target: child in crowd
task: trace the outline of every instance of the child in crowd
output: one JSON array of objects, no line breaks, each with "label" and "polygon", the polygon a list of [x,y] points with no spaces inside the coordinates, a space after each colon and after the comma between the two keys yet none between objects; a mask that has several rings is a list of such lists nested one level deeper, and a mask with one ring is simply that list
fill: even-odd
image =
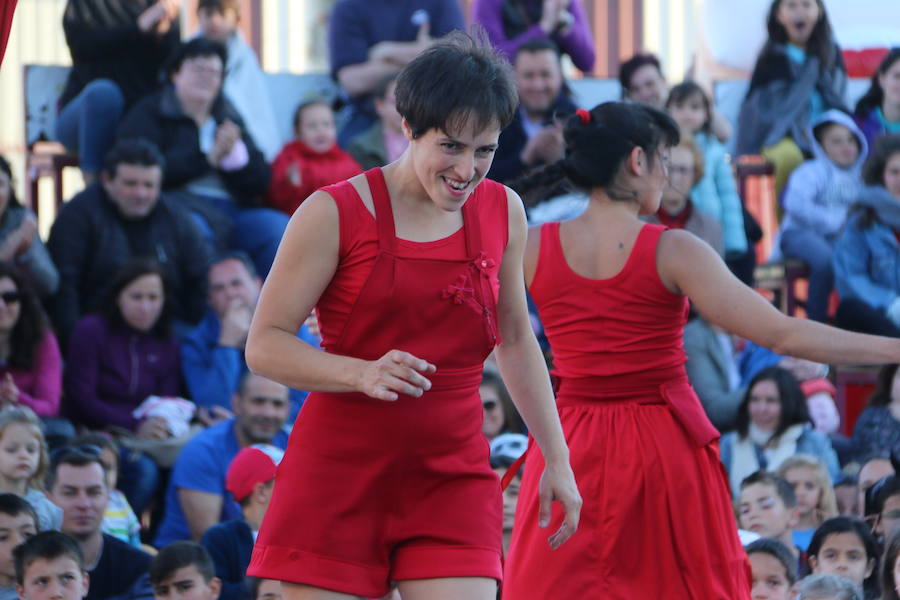
[{"label": "child in crowd", "polygon": [[877,481],[866,494],[866,505],[867,515],[871,515],[871,523],[872,531],[877,538],[882,540],[888,537],[900,524],[900,478],[896,475],[888,475]]},{"label": "child in crowd", "polygon": [[812,142],[807,126],[824,111],[833,108],[845,109],[844,99],[847,77],[839,46],[835,42],[823,1],[773,0],[767,18],[768,38],[754,66],[749,89],[741,107],[737,126],[736,155],[763,153],[775,166],[776,188],[779,193],[791,171],[803,161],[803,152],[812,152]]},{"label": "child in crowd", "polygon": [[809,545],[808,560],[811,573],[839,575],[848,579],[871,594],[877,587],[877,578],[871,576],[877,571],[878,553],[878,546],[867,525],[859,519],[847,517],[835,517],[825,521],[816,531]]},{"label": "child in crowd", "polygon": [[857,504],[858,487],[856,478],[851,475],[844,475],[833,485],[839,515],[844,516],[858,516],[861,509]]},{"label": "child in crowd", "polygon": [[43,492],[43,482],[48,462],[47,451],[39,420],[32,410],[22,406],[4,408],[0,413],[0,493],[13,493],[23,498],[31,504],[38,518],[39,530],[59,529],[62,522],[63,511],[49,500]]},{"label": "child in crowd", "polygon": [[846,219],[849,207],[857,198],[862,187],[861,168],[868,154],[867,142],[850,116],[838,110],[829,110],[813,121],[811,132],[813,137],[812,148],[814,158],[803,163],[791,174],[782,197],[785,214],[780,229],[780,247],[784,257],[802,260],[809,267],[809,286],[806,311],[810,319],[825,321],[830,296],[834,283],[832,256],[834,245]]},{"label": "child in crowd", "polygon": [[778,470],[778,474],[793,487],[797,503],[798,521],[793,532],[793,545],[805,552],[817,528],[827,519],[837,516],[837,505],[831,481],[822,461],[813,456],[805,454],[797,454],[784,461]]},{"label": "child in crowd", "polygon": [[161,549],[151,562],[149,573],[155,600],[176,600],[183,597],[184,590],[190,589],[192,600],[217,600],[222,582],[215,576],[213,563],[205,548],[197,543],[185,541],[178,541],[170,544]]},{"label": "child in crowd", "polygon": [[133,545],[138,548],[142,547],[140,536],[141,524],[123,493],[116,487],[118,478],[120,453],[116,443],[108,436],[99,432],[86,434],[80,437],[76,443],[81,447],[96,447],[99,451],[99,458],[104,467],[109,493],[109,499],[102,523],[102,532],[106,533]]},{"label": "child in crowd", "polygon": [[308,196],[321,187],[358,175],[362,170],[355,160],[346,152],[338,147],[334,113],[328,104],[320,100],[312,100],[298,105],[293,121],[296,139],[286,144],[273,162],[271,182],[268,192],[267,201],[268,205],[291,215]]},{"label": "child in crowd", "polygon": [[57,531],[45,531],[35,535],[13,550],[16,578],[16,589],[21,600],[81,600],[87,596],[89,583],[82,552],[77,542],[67,535]]},{"label": "child in crowd", "polygon": [[34,510],[28,502],[14,494],[0,494],[0,600],[15,600],[18,596],[15,586],[16,582],[16,576],[13,558],[13,549],[37,533],[37,517]]},{"label": "child in crowd", "polygon": [[882,600],[900,600],[900,559],[900,530],[892,532],[894,533],[888,538],[884,551],[879,579],[881,587]]},{"label": "child in crowd", "polygon": [[793,543],[793,530],[797,522],[796,498],[792,486],[778,475],[764,471],[757,471],[742,481],[738,503],[738,514],[739,524],[742,529],[757,533],[763,537],[778,540],[793,553],[793,571],[795,575],[799,572],[798,568],[802,563],[802,554]]},{"label": "child in crowd", "polygon": [[753,600],[791,600],[791,588],[796,580],[795,563],[790,551],[784,544],[775,539],[764,538],[753,542],[746,547],[752,571],[752,581],[751,594]]},{"label": "child in crowd", "polygon": [[863,591],[847,578],[835,575],[826,575],[811,575],[798,582],[796,587],[797,593],[795,600],[864,600]]},{"label": "child in crowd", "polygon": [[402,119],[397,111],[395,101],[396,73],[384,78],[375,91],[373,102],[378,119],[370,128],[351,139],[347,147],[349,153],[364,170],[383,166],[399,158],[410,144],[402,130]]},{"label": "child in crowd", "polygon": [[886,134],[900,134],[900,47],[894,47],[887,53],[876,71],[872,76],[870,88],[857,103],[854,112],[854,116],[856,121],[871,147],[873,147],[877,138]]},{"label": "child in crowd", "polygon": [[249,591],[248,600],[282,600],[282,590],[281,581],[270,579],[264,579],[253,577],[247,577],[246,581]]},{"label": "child in crowd", "polygon": [[[528,437],[519,433],[505,433],[494,438],[490,445],[490,463],[491,467],[499,477],[503,478],[509,468],[522,456],[528,445]],[[503,493],[503,545],[504,553],[508,553],[509,544],[511,539],[516,508],[518,500],[522,472],[520,468],[513,476]]]}]

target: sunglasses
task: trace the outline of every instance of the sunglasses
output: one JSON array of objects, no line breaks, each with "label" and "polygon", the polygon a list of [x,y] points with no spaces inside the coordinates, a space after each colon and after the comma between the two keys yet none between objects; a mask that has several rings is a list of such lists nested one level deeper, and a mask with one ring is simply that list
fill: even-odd
[{"label": "sunglasses", "polygon": [[17,291],[9,291],[0,293],[0,298],[2,298],[3,302],[8,305],[20,302],[21,298],[21,293]]},{"label": "sunglasses", "polygon": [[488,400],[483,402],[483,406],[484,410],[490,411],[495,409],[498,405],[497,401],[493,400]]}]

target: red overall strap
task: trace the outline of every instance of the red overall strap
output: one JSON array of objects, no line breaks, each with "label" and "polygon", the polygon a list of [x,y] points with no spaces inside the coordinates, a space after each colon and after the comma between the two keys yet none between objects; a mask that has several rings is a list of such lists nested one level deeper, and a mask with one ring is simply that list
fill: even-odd
[{"label": "red overall strap", "polygon": [[394,220],[390,199],[382,170],[378,167],[365,172],[365,174],[373,201],[380,249],[386,251],[390,251],[394,249],[396,236]]},{"label": "red overall strap", "polygon": [[516,459],[506,471],[501,479],[501,490],[505,491],[515,476],[523,465],[534,444],[534,439],[529,433],[528,440],[528,445],[526,449],[520,457]]}]

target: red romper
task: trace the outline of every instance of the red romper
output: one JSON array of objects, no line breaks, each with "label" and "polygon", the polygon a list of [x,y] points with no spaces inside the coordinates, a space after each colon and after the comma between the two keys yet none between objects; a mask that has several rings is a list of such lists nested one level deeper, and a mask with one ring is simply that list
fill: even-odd
[{"label": "red romper", "polygon": [[575,475],[584,502],[578,531],[559,549],[551,551],[546,538],[559,527],[563,515],[557,506],[548,529],[538,529],[538,485],[544,462],[537,447],[527,456],[503,588],[503,600],[593,599],[614,600],[741,600],[750,598],[749,565],[739,541],[726,478],[718,455],[718,433],[706,417],[685,375],[682,331],[687,315],[687,298],[668,291],[660,280],[656,264],[657,242],[665,227],[645,224],[623,269],[613,278],[597,280],[579,276],[567,265],[559,238],[559,222],[542,226],[539,256],[531,291],[554,353],[555,375],[559,378],[558,405]]},{"label": "red romper", "polygon": [[436,365],[432,389],[419,398],[401,396],[395,403],[377,400],[360,393],[311,393],[297,418],[284,459],[278,468],[274,494],[255,545],[248,575],[294,582],[365,597],[379,597],[389,592],[389,582],[408,579],[475,576],[501,579],[502,500],[498,480],[489,466],[489,447],[481,431],[483,411],[478,391],[484,360],[498,341],[496,302],[499,290],[498,272],[508,236],[506,188],[492,181],[481,182],[462,208],[463,227],[447,238],[422,244],[396,238],[390,200],[380,168],[366,172],[375,208],[375,220],[348,181],[324,189],[334,197],[340,216],[340,256],[337,272],[317,305],[325,351],[373,361],[392,349],[405,350]]}]

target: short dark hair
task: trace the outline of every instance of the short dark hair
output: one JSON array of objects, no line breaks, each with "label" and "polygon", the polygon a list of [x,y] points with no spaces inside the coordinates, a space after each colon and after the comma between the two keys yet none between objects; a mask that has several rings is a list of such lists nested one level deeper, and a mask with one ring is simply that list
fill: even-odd
[{"label": "short dark hair", "polygon": [[790,426],[803,423],[809,423],[810,419],[805,396],[796,377],[789,371],[778,366],[774,366],[762,370],[753,377],[747,387],[742,401],[738,407],[735,428],[741,438],[747,438],[749,431],[750,420],[749,413],[749,405],[752,391],[756,384],[763,381],[773,381],[778,389],[781,412],[778,426],[773,434],[773,439],[777,440]]},{"label": "short dark hair", "polygon": [[814,139],[821,145],[826,132],[836,126],[840,126],[850,130],[857,147],[858,152],[862,150],[861,142],[858,135],[847,124],[832,120],[826,120],[815,125],[812,129]]},{"label": "short dark hair", "polygon": [[245,583],[247,587],[247,592],[248,592],[246,596],[247,600],[255,600],[258,596],[260,587],[265,578],[261,578],[252,576],[245,576]]},{"label": "short dark hair", "polygon": [[107,433],[96,431],[91,431],[79,436],[73,443],[77,446],[85,447],[86,446],[95,446],[102,451],[107,450],[111,452],[115,458],[117,470],[119,466],[119,450],[114,440]]},{"label": "short dark hair", "polygon": [[84,467],[93,464],[99,465],[103,473],[104,487],[106,484],[106,470],[102,462],[99,457],[99,453],[96,454],[84,451],[76,447],[61,447],[51,457],[49,466],[46,477],[46,487],[51,493],[58,475],[58,470],[61,465],[67,465],[75,467]]},{"label": "short dark hair", "polygon": [[170,56],[166,64],[165,73],[170,77],[175,73],[180,70],[184,62],[191,59],[199,57],[207,57],[216,56],[220,58],[223,68],[227,65],[227,50],[224,44],[200,36],[179,44]]},{"label": "short dark hair", "polygon": [[83,554],[77,542],[69,536],[56,530],[51,530],[38,533],[13,549],[13,558],[17,583],[23,586],[27,569],[34,560],[39,559],[51,560],[62,557],[68,557],[73,559],[81,571],[85,572],[85,566]]},{"label": "short dark hair", "polygon": [[795,560],[790,550],[783,543],[778,540],[770,538],[761,538],[744,547],[748,556],[755,553],[767,554],[778,560],[784,567],[789,584],[792,585],[796,582],[797,576]]},{"label": "short dark hair", "polygon": [[622,97],[626,98],[630,87],[631,79],[638,70],[643,67],[649,65],[653,66],[662,76],[662,70],[660,61],[654,54],[646,53],[638,53],[631,58],[621,63],[619,70],[619,79],[622,90]]},{"label": "short dark hair", "polygon": [[231,250],[216,255],[211,261],[208,266],[207,273],[211,271],[213,267],[229,260],[234,260],[239,262],[244,266],[251,278],[258,278],[258,273],[254,263],[247,253],[239,250]]},{"label": "short dark hair", "polygon": [[39,521],[37,515],[32,505],[23,498],[16,494],[8,493],[4,493],[0,495],[0,513],[4,514],[11,517],[16,517],[23,513],[32,517],[36,529],[39,527]]},{"label": "short dark hair", "polygon": [[150,580],[153,585],[158,585],[179,569],[193,565],[207,583],[215,577],[215,566],[206,548],[194,542],[188,541],[175,541],[162,548],[156,556],[152,559],[149,570]]},{"label": "short dark hair", "polygon": [[700,97],[707,117],[699,130],[708,133],[711,131],[712,123],[712,110],[710,98],[703,89],[695,81],[684,81],[671,88],[669,95],[665,103],[665,107],[668,111],[673,104],[679,105],[691,98],[695,96]]},{"label": "short dark hair", "polygon": [[156,145],[144,138],[123,138],[118,140],[104,156],[103,171],[109,178],[115,178],[118,166],[122,164],[146,167],[159,167],[161,171],[165,171],[165,159]]},{"label": "short dark hair", "polygon": [[415,139],[433,128],[448,133],[463,127],[470,118],[474,118],[476,127],[482,129],[495,125],[502,130],[512,121],[518,104],[518,95],[509,63],[483,39],[476,39],[456,30],[434,44],[409,63],[401,72],[397,79],[396,96],[397,111],[408,123]]},{"label": "short dark hair", "polygon": [[558,60],[561,58],[559,47],[552,40],[539,38],[530,40],[518,46],[515,51],[513,59],[513,65],[520,54],[525,53],[535,53],[548,51],[553,52]]},{"label": "short dark hair", "polygon": [[163,307],[160,315],[149,333],[159,338],[167,338],[171,333],[171,303],[168,292],[169,287],[166,275],[158,263],[150,259],[140,258],[129,262],[119,269],[106,289],[100,304],[100,313],[111,327],[118,329],[127,329],[127,325],[119,307],[118,298],[123,290],[137,279],[146,275],[156,275],[161,279],[163,290]]},{"label": "short dark hair", "polygon": [[208,9],[217,10],[223,12],[227,9],[234,10],[239,16],[241,13],[241,4],[239,0],[198,0],[197,7],[198,12],[202,9]]},{"label": "short dark hair", "polygon": [[795,507],[797,502],[795,492],[793,486],[780,476],[774,473],[763,470],[758,470],[745,478],[741,481],[740,486],[741,491],[752,485],[758,484],[769,485],[775,489],[776,494],[780,497],[784,504],[789,509]]},{"label": "short dark hair", "polygon": [[318,105],[324,106],[331,111],[333,110],[329,102],[322,98],[315,98],[303,101],[296,107],[293,117],[293,125],[294,131],[298,131],[303,112],[310,107]]},{"label": "short dark hair", "polygon": [[884,174],[887,163],[893,155],[900,153],[900,134],[890,134],[881,136],[877,139],[869,156],[863,167],[862,173],[864,184],[872,186],[884,186]]},{"label": "short dark hair", "polygon": [[846,516],[838,516],[826,520],[815,530],[808,547],[807,556],[817,556],[828,537],[832,535],[844,533],[852,533],[857,535],[865,549],[868,559],[878,559],[879,551],[877,543],[868,525],[860,519]]}]

